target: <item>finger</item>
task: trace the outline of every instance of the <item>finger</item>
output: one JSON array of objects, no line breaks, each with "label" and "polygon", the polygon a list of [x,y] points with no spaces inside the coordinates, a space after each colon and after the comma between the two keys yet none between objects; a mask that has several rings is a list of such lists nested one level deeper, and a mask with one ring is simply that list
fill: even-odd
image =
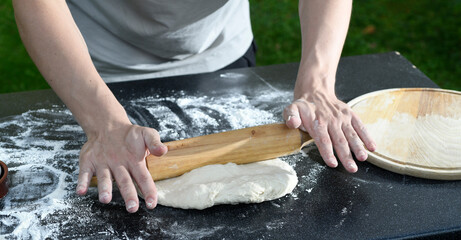
[{"label": "finger", "polygon": [[322,157],[327,165],[334,168],[337,167],[338,163],[333,153],[333,148],[331,140],[329,135],[327,129],[326,125],[318,120],[315,120],[314,123],[313,130],[314,134],[310,133],[313,137],[316,144]]},{"label": "finger", "polygon": [[168,150],[168,148],[161,142],[160,137],[157,131],[151,128],[142,127],[142,134],[147,148],[149,149],[150,153],[156,156],[161,156],[165,154]]},{"label": "finger", "polygon": [[131,213],[133,213],[137,211],[139,207],[139,202],[136,190],[131,177],[127,169],[123,166],[120,166],[115,169],[112,170],[120,192],[125,202],[126,210]]},{"label": "finger", "polygon": [[356,157],[358,161],[365,161],[367,158],[367,154],[363,146],[362,142],[356,132],[351,125],[347,124],[343,125],[342,130],[343,131],[348,143],[350,148]]},{"label": "finger", "polygon": [[315,118],[315,114],[313,114],[313,111],[307,101],[297,100],[296,103],[297,103],[302,123],[300,129],[307,132],[312,135],[315,135],[314,127]]},{"label": "finger", "polygon": [[294,129],[300,127],[302,122],[300,117],[299,114],[298,106],[295,104],[291,104],[284,109],[283,113],[283,117],[287,126],[290,128]]},{"label": "finger", "polygon": [[106,204],[110,202],[112,198],[112,180],[110,171],[107,167],[103,169],[97,170],[98,187],[99,197],[99,201]]},{"label": "finger", "polygon": [[93,172],[90,168],[80,167],[77,185],[76,189],[76,193],[79,195],[85,195],[87,192],[91,177],[93,176]]},{"label": "finger", "polygon": [[146,204],[147,209],[152,209],[156,207],[157,203],[157,190],[151,175],[148,170],[144,164],[139,164],[133,168],[132,171],[132,175],[134,176],[136,183],[144,197]]},{"label": "finger", "polygon": [[361,122],[359,118],[354,114],[352,118],[352,125],[353,127],[368,150],[372,152],[376,150],[376,144],[366,129],[365,125]]},{"label": "finger", "polygon": [[88,187],[90,184],[91,179],[94,173],[94,169],[92,165],[88,159],[89,159],[89,154],[85,151],[83,149],[81,155],[80,153],[79,166],[79,174],[77,183],[76,192],[79,195],[84,195],[88,192]]},{"label": "finger", "polygon": [[348,142],[341,128],[333,124],[329,126],[329,131],[333,144],[333,146],[336,152],[339,159],[347,171],[353,173],[357,171],[358,169],[356,164],[352,157]]}]

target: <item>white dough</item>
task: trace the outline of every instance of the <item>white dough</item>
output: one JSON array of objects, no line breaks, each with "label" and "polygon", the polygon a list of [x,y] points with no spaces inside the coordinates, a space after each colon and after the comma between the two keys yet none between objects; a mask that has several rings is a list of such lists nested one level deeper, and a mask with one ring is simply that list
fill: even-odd
[{"label": "white dough", "polygon": [[178,177],[156,182],[158,193],[158,203],[161,205],[186,209],[202,209],[221,204],[256,203],[280,198],[288,193],[292,192],[298,181],[296,173],[290,165],[279,159],[274,159],[265,161],[247,164],[239,165],[232,163],[225,164],[209,165],[195,169]]}]

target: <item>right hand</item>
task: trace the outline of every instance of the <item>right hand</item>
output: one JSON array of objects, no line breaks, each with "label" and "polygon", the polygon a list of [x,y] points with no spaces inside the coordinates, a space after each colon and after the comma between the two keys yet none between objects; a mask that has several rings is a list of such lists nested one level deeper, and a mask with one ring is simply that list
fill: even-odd
[{"label": "right hand", "polygon": [[[284,109],[283,116],[286,123],[289,128],[298,128],[309,133],[313,138],[325,163],[329,166],[334,168],[338,166],[338,158],[347,171],[352,173],[356,172],[358,168],[352,155],[352,151],[358,161],[365,161],[368,156],[365,147],[370,151],[376,150],[376,144],[357,115],[352,110],[347,104],[337,99],[334,93],[327,94],[323,92],[319,93],[312,93],[308,92],[299,97],[295,97],[295,101]],[[334,150],[337,154],[337,159],[334,154]]]},{"label": "right hand", "polygon": [[145,157],[149,154],[160,156],[164,155],[168,150],[166,146],[161,143],[159,135],[157,131],[151,128],[137,126],[130,123],[125,123],[110,126],[88,137],[88,141],[84,145],[80,154],[78,185],[76,190],[78,195],[82,195],[86,194],[92,176],[96,175],[98,179],[99,202],[108,203],[112,200],[112,183],[114,178],[124,200],[127,211],[131,213],[136,212],[139,207],[139,200],[134,183],[135,181],[144,196],[147,208],[151,209],[155,208],[157,201],[157,191],[153,180],[146,166]]}]

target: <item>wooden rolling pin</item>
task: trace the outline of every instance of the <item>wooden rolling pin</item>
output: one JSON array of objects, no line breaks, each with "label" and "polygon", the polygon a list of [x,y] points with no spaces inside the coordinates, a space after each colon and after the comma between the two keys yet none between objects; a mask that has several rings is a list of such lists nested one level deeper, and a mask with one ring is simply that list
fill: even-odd
[{"label": "wooden rolling pin", "polygon": [[[303,147],[313,140],[308,134],[297,129],[290,129],[283,123],[277,123],[247,128],[174,141],[164,143],[168,148],[168,153],[161,157],[150,155],[146,158],[146,164],[150,173],[155,181],[179,176],[196,168],[212,164],[223,164],[231,162],[238,164],[242,164],[266,160],[296,153]],[[91,186],[97,186],[97,180],[94,176],[91,181]]]}]

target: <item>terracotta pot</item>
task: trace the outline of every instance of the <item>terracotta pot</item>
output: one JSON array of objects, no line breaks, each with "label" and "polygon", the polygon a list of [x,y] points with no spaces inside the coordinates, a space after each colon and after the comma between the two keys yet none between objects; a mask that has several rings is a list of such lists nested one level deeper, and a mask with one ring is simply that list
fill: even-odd
[{"label": "terracotta pot", "polygon": [[1,161],[0,162],[1,171],[0,176],[0,198],[2,198],[7,194],[8,190],[8,180],[7,182],[8,169],[5,163]]}]

